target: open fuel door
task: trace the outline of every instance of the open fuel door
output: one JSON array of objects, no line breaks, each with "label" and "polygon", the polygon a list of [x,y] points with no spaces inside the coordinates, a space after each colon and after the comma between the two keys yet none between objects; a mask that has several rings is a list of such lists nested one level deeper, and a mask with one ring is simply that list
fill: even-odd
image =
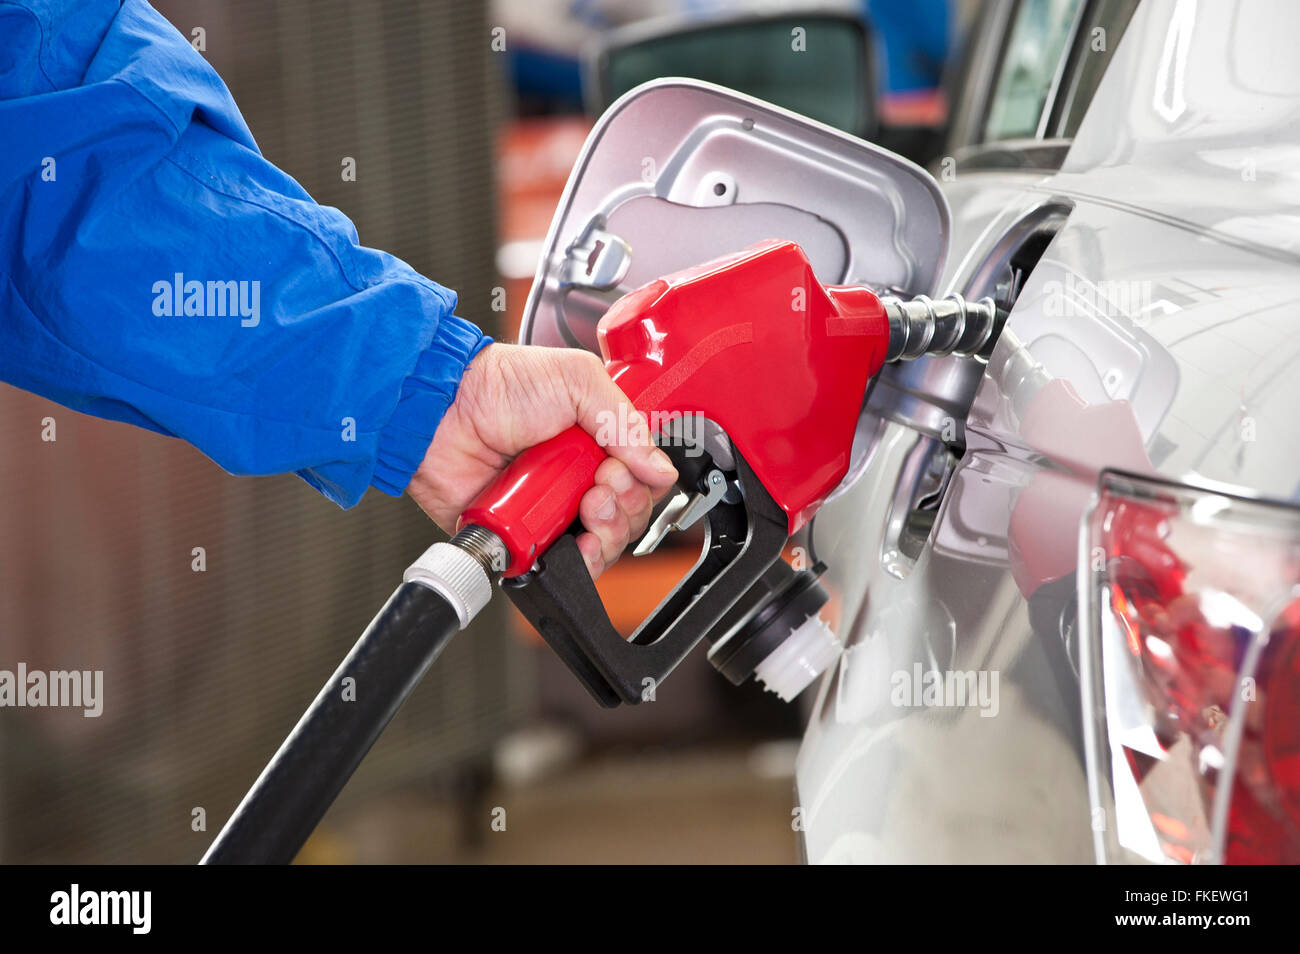
[{"label": "open fuel door", "polygon": [[593,129],[563,193],[526,307],[520,337],[523,343],[596,349],[595,326],[608,307],[622,295],[658,277],[773,237],[801,244],[823,284],[863,283],[882,291],[911,295],[933,292],[948,248],[949,212],[936,183],[924,170],[893,153],[773,105],[704,82],[667,78],[639,86],[612,104]]}]

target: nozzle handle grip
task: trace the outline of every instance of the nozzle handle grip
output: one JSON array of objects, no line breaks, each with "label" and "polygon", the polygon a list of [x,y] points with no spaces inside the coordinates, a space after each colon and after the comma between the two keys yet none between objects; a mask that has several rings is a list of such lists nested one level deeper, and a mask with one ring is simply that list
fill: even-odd
[{"label": "nozzle handle grip", "polygon": [[581,498],[594,483],[595,471],[608,454],[582,427],[575,425],[557,436],[526,450],[513,460],[461,515],[460,526],[479,525],[495,533],[509,551],[511,563],[502,575],[512,577],[528,572],[538,555],[546,551],[576,519]]}]

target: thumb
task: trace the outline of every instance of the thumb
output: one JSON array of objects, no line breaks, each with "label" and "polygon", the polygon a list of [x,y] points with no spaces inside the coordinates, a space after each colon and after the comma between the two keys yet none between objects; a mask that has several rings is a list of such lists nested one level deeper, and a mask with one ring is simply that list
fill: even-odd
[{"label": "thumb", "polygon": [[677,472],[667,455],[652,442],[648,420],[631,402],[606,372],[600,358],[588,352],[573,352],[572,370],[565,378],[574,406],[577,423],[600,443],[609,455],[621,461],[636,479],[652,488],[663,489],[671,486],[677,477]]}]

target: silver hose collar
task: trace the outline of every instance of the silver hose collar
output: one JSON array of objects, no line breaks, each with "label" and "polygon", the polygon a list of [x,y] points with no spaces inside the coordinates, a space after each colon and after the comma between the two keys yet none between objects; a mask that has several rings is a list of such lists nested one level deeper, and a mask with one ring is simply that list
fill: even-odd
[{"label": "silver hose collar", "polygon": [[439,542],[431,545],[403,574],[403,582],[415,582],[438,592],[455,609],[462,629],[490,602],[493,592],[493,585],[481,562],[472,554],[452,543]]},{"label": "silver hose collar", "polygon": [[976,356],[986,358],[1001,328],[1001,320],[993,299],[986,297],[976,301],[969,301],[955,292],[937,301],[921,294],[910,300],[887,297],[881,299],[889,322],[890,337],[886,361],[913,360],[925,355],[940,356],[954,354],[964,357]]}]

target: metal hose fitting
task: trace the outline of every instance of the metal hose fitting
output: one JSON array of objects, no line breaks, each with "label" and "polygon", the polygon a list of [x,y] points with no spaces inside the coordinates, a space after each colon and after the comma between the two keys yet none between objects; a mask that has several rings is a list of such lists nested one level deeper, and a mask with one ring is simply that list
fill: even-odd
[{"label": "metal hose fitting", "polygon": [[881,298],[889,321],[890,335],[886,361],[912,360],[925,355],[948,355],[987,358],[999,333],[1005,316],[1000,314],[993,299],[989,296],[972,302],[955,293],[937,301],[923,295],[907,301],[892,297]]},{"label": "metal hose fitting", "polygon": [[481,526],[472,524],[463,528],[452,537],[450,543],[462,549],[476,560],[492,580],[498,578],[509,565],[510,557],[505,545],[496,534]]},{"label": "metal hose fitting", "polygon": [[406,583],[418,583],[439,593],[455,610],[462,629],[490,602],[494,584],[508,566],[509,558],[505,545],[493,532],[479,526],[471,525],[461,530],[447,543],[435,543],[406,570],[403,578]]}]

